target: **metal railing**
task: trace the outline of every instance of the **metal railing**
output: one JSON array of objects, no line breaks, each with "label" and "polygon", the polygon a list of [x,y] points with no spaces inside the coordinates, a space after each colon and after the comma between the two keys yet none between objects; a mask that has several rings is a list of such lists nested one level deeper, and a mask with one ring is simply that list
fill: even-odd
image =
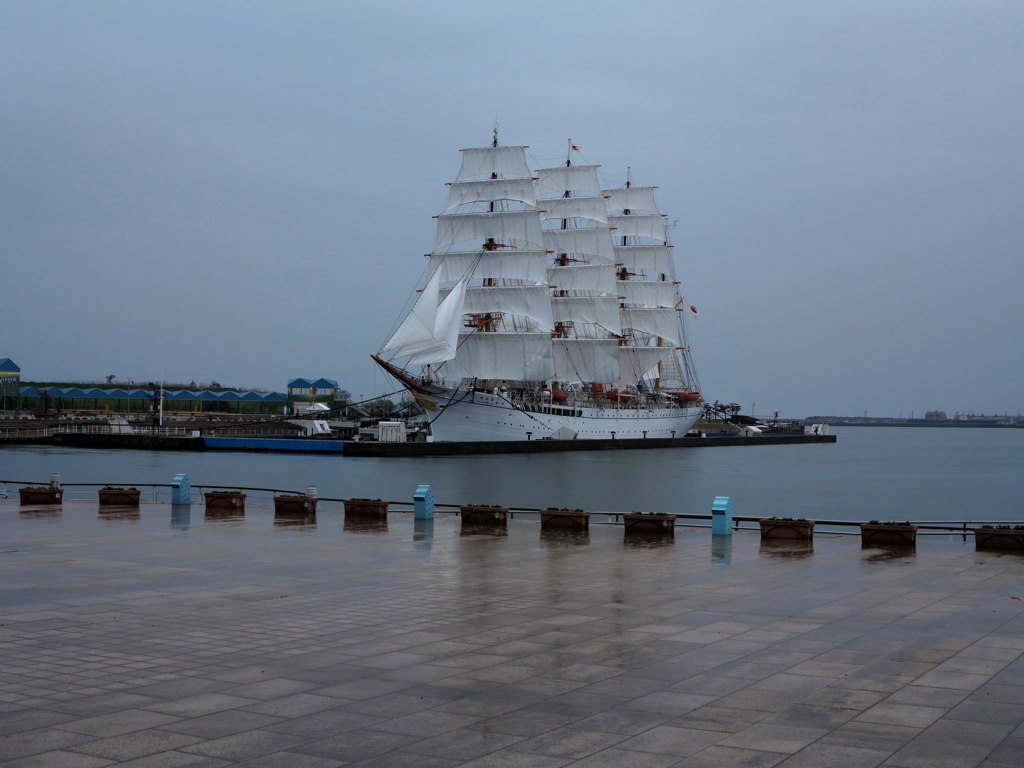
[{"label": "metal railing", "polygon": [[[918,526],[918,536],[937,535],[960,535],[966,542],[966,537],[973,533],[973,528],[989,525],[1014,526],[1024,522],[1000,520],[959,520],[955,521],[909,521],[913,525]],[[173,485],[165,483],[61,483],[62,488],[80,488],[84,491],[65,492],[65,496],[86,494],[85,489],[99,489],[110,486],[124,488],[152,489],[152,501],[160,501],[161,489],[171,489]],[[251,491],[258,493],[297,495],[305,492],[292,489],[240,486],[229,484],[192,484],[191,488],[199,492],[221,490]],[[712,514],[670,513],[676,515],[676,527],[711,529]],[[595,511],[591,520],[594,524],[623,525],[622,516],[629,513],[618,511]],[[760,530],[758,525],[742,525],[742,523],[757,523],[766,518],[753,516],[732,516],[734,530],[752,532]],[[857,528],[869,521],[832,520],[816,519],[816,526],[843,528]],[[0,480],[0,498],[5,498],[9,491],[6,485],[49,486],[49,481]],[[510,518],[514,519],[516,514],[537,515],[550,510],[543,508],[508,507]],[[434,502],[435,510],[441,514],[457,514],[463,505],[439,502]],[[389,506],[412,507],[415,502],[396,500],[387,502]],[[344,503],[347,499],[317,496],[318,502]],[[821,531],[829,535],[858,535],[860,531]],[[163,492],[166,497],[170,492]],[[335,510],[322,509],[327,512]]]}]

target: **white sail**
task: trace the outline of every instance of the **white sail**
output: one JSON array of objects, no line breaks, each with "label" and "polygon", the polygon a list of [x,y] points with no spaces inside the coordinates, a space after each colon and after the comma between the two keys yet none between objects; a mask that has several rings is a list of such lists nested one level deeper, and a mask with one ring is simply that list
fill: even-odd
[{"label": "white sail", "polygon": [[462,304],[465,291],[465,281],[461,282],[440,301],[440,277],[436,273],[428,281],[411,310],[382,349],[381,354],[390,353],[394,357],[414,356],[418,365],[444,361],[454,357],[454,346],[459,328],[458,320],[462,314]]},{"label": "white sail", "polygon": [[540,221],[536,210],[516,211],[443,214],[438,216],[438,227],[433,252],[442,251],[456,243],[492,238],[505,241],[512,240],[534,247],[543,247],[543,238],[541,234]]},{"label": "white sail", "polygon": [[499,179],[485,179],[450,183],[449,196],[444,211],[448,211],[469,203],[501,201],[511,201],[520,202],[532,207],[535,205],[535,194],[532,180],[528,178],[503,178]]},{"label": "white sail", "polygon": [[511,249],[501,249],[493,251],[465,251],[430,254],[430,274],[440,270],[440,280],[444,283],[468,278],[520,280],[529,283],[547,285],[547,253],[541,250],[523,251]]},{"label": "white sail", "polygon": [[582,165],[578,166],[561,166],[552,168],[538,169],[535,173],[537,179],[535,187],[537,198],[561,197],[565,191],[571,191],[581,195],[601,196],[602,192],[597,172],[598,165]]},{"label": "white sail", "polygon": [[681,345],[681,337],[675,309],[621,309],[620,314],[622,327],[654,335],[670,341],[675,345]]},{"label": "white sail", "polygon": [[570,253],[585,257],[590,262],[612,264],[615,260],[614,249],[609,229],[601,227],[588,228],[544,230],[542,234],[544,245],[547,249],[559,253]]},{"label": "white sail", "polygon": [[666,245],[643,245],[639,246],[631,245],[625,246],[615,245],[615,261],[623,264],[628,271],[638,270],[665,274],[673,278],[675,273],[670,247]]},{"label": "white sail", "polygon": [[614,297],[553,297],[550,301],[555,322],[569,322],[574,323],[595,324],[615,334],[620,334],[622,327],[619,314],[619,298]]},{"label": "white sail", "polygon": [[621,214],[624,209],[635,213],[641,211],[654,214],[659,214],[654,192],[655,187],[650,186],[646,187],[625,187],[601,191],[606,198],[608,212]]},{"label": "white sail", "polygon": [[493,174],[505,177],[510,176],[532,178],[525,156],[525,146],[500,146],[498,147],[489,147],[471,148],[462,150],[462,164],[456,180],[462,181],[476,177],[485,176],[489,177]]},{"label": "white sail", "polygon": [[601,225],[608,226],[608,212],[603,199],[599,197],[565,197],[548,200],[537,200],[537,207],[542,210],[540,216],[542,220],[565,219],[581,218],[597,222]]},{"label": "white sail", "polygon": [[456,357],[439,368],[438,373],[445,377],[472,377],[482,379],[504,379],[534,381],[543,381],[551,378],[554,372],[551,339],[548,333],[490,333],[476,332],[459,335]]},{"label": "white sail", "polygon": [[679,299],[676,287],[673,283],[665,281],[628,280],[616,282],[618,295],[624,297],[624,303],[649,308],[674,308]]},{"label": "white sail", "polygon": [[547,279],[549,284],[556,286],[560,290],[598,292],[616,296],[621,295],[617,292],[615,266],[610,264],[600,264],[596,265],[576,265],[551,267],[547,269]]},{"label": "white sail", "polygon": [[[550,298],[550,290],[544,285],[537,286],[487,286],[466,288],[462,308],[462,314],[506,313],[526,317],[533,321],[541,331],[550,331],[554,328]],[[442,289],[441,296],[446,297],[448,292]]]},{"label": "white sail", "polygon": [[657,366],[669,353],[675,351],[670,347],[657,347],[645,346],[641,347],[621,346],[618,349],[618,359],[619,373],[614,383],[617,388],[621,389],[643,379],[652,377]]},{"label": "white sail", "polygon": [[619,374],[618,339],[552,339],[554,370],[553,378],[560,382],[571,383],[607,383],[613,381]]},{"label": "white sail", "polygon": [[615,228],[614,237],[633,236],[638,236],[667,242],[664,219],[661,215],[651,214],[642,214],[638,215],[608,215],[609,225]]}]

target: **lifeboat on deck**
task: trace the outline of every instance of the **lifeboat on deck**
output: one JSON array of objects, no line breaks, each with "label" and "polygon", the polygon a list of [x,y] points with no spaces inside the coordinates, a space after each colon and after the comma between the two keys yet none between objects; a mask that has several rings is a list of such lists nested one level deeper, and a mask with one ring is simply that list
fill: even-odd
[{"label": "lifeboat on deck", "polygon": [[570,393],[566,391],[556,390],[550,390],[544,389],[543,392],[550,397],[553,402],[565,402],[569,397]]},{"label": "lifeboat on deck", "polygon": [[685,404],[694,403],[701,400],[701,393],[697,392],[676,392],[675,395],[679,402]]}]

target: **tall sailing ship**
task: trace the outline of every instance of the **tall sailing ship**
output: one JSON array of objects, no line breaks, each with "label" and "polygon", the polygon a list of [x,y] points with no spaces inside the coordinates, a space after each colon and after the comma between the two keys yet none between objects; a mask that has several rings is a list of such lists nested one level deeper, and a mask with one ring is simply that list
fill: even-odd
[{"label": "tall sailing ship", "polygon": [[665,216],[658,209],[653,186],[634,186],[628,176],[624,187],[603,190],[596,165],[573,165],[570,140],[565,165],[530,171],[524,146],[499,146],[496,130],[493,145],[462,150],[462,164],[441,214],[425,282],[412,307],[373,360],[405,386],[427,413],[434,439],[448,441],[658,438],[684,436],[699,417],[701,396],[685,333],[685,304],[679,293]]}]

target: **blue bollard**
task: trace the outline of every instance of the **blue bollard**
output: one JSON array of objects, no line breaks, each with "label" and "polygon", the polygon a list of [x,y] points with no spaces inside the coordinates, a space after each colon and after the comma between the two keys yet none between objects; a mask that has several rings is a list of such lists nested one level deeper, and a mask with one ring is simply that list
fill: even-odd
[{"label": "blue bollard", "polygon": [[731,535],[733,530],[733,524],[732,509],[730,497],[716,497],[712,507],[712,535]]},{"label": "blue bollard", "polygon": [[414,494],[414,519],[434,519],[434,499],[432,490],[429,485],[419,485]]},{"label": "blue bollard", "polygon": [[185,504],[191,504],[191,486],[186,474],[178,473],[172,481],[172,505]]}]

